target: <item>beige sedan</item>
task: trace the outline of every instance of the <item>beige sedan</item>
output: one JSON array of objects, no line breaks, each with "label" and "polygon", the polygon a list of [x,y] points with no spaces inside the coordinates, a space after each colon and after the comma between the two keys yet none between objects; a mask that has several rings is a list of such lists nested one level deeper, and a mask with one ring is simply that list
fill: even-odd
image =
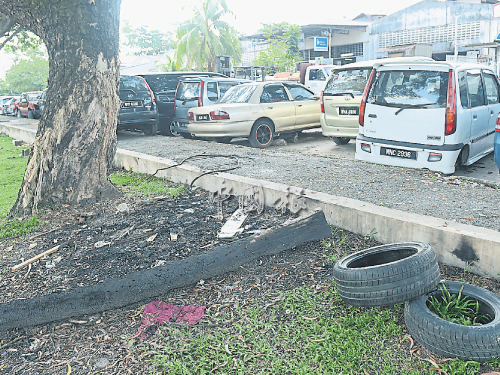
[{"label": "beige sedan", "polygon": [[189,123],[186,130],[193,136],[214,138],[221,142],[227,142],[236,137],[248,137],[250,144],[254,147],[263,148],[268,146],[272,143],[273,139],[282,133],[295,132],[312,128],[320,127],[320,117],[321,111],[318,97],[311,91],[299,83],[289,82],[255,82],[239,85],[231,88],[217,104],[189,109],[188,115]]}]

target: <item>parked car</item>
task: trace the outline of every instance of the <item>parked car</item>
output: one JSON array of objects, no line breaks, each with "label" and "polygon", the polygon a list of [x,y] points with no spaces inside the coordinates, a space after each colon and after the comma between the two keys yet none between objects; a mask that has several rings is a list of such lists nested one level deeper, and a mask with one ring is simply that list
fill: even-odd
[{"label": "parked car", "polygon": [[500,83],[493,71],[486,66],[453,62],[422,62],[404,63],[381,63],[372,71],[361,102],[359,117],[360,131],[356,141],[355,159],[383,164],[428,169],[450,174],[463,165],[470,165],[493,151],[495,126],[500,109]]},{"label": "parked car", "polygon": [[331,71],[337,65],[318,65],[314,64],[306,67],[304,72],[305,73],[301,74],[300,81],[302,83],[309,89],[313,91],[314,93],[319,94],[324,88]]},{"label": "parked car", "polygon": [[15,115],[16,106],[16,102],[18,101],[20,97],[18,96],[14,96],[16,97],[13,97],[5,103],[4,104],[2,108],[2,114],[5,115]]},{"label": "parked car", "polygon": [[158,122],[159,120],[157,107],[155,103],[155,98],[153,92],[143,78],[138,76],[133,76],[123,75],[120,77],[119,92],[120,106],[118,118],[117,130],[142,130],[145,135],[156,135],[158,130]]},{"label": "parked car", "polygon": [[495,128],[494,143],[494,158],[497,168],[499,168],[499,174],[500,172],[500,115],[497,119]]},{"label": "parked car", "polygon": [[139,76],[144,78],[154,93],[155,101],[158,108],[159,116],[159,123],[158,127],[160,134],[171,135],[170,126],[175,116],[174,101],[176,89],[179,81],[182,77],[195,76],[199,76],[216,77],[214,76],[227,77],[221,74],[209,72],[199,72],[189,71],[187,72],[160,72],[139,74]]},{"label": "parked car", "polygon": [[12,98],[12,96],[4,96],[0,97],[0,114],[5,114],[4,111],[5,106],[7,102],[9,102]]},{"label": "parked car", "polygon": [[40,117],[41,115],[39,104],[39,100],[41,96],[42,92],[38,91],[36,92],[26,92],[21,94],[17,107],[17,117],[27,117],[31,119],[35,119]]},{"label": "parked car", "polygon": [[46,102],[47,89],[46,89],[44,90],[43,90],[39,101],[40,113],[41,116],[43,113]]},{"label": "parked car", "polygon": [[190,77],[183,78],[179,81],[174,102],[175,116],[171,123],[170,130],[171,134],[192,137],[187,129],[188,120],[187,115],[189,109],[195,107],[214,104],[232,87],[242,83],[252,82],[246,79],[240,79],[216,77]]},{"label": "parked car", "polygon": [[321,111],[322,113],[320,118],[323,136],[330,136],[336,144],[341,145],[347,144],[351,139],[355,139],[359,132],[359,107],[365,87],[374,64],[381,63],[404,61],[434,61],[430,58],[424,57],[403,57],[399,58],[390,58],[364,61],[331,68],[330,73],[324,89],[321,93]]},{"label": "parked car", "polygon": [[212,137],[222,142],[228,142],[235,137],[248,137],[250,144],[254,147],[263,148],[269,146],[275,138],[282,133],[295,132],[320,126],[319,117],[320,113],[319,98],[311,91],[299,83],[279,82],[255,82],[243,84],[233,87],[227,91],[223,98],[215,105],[193,108],[188,111],[188,130],[193,136],[202,137]]}]

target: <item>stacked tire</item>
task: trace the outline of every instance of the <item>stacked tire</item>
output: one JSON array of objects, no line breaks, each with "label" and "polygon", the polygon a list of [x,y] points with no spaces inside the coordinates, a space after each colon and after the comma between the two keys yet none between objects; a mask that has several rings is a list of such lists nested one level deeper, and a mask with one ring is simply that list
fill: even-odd
[{"label": "stacked tire", "polygon": [[420,242],[401,242],[374,247],[356,252],[341,259],[335,264],[333,273],[338,292],[343,301],[351,305],[359,307],[389,306],[405,302],[405,323],[409,332],[415,340],[432,352],[447,357],[483,362],[500,357],[500,297],[482,288],[461,282],[442,281],[448,291],[456,295],[462,288],[462,295],[480,302],[480,313],[488,315],[493,320],[486,324],[475,326],[465,326],[446,321],[429,310],[427,300],[432,296],[440,295],[441,291],[438,287],[440,283],[440,272],[435,252],[429,244]]}]

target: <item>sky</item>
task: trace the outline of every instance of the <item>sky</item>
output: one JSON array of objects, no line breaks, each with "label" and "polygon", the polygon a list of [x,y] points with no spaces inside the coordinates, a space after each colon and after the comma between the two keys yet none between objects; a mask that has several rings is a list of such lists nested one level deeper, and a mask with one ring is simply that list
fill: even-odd
[{"label": "sky", "polygon": [[[235,29],[244,35],[250,35],[257,32],[263,23],[279,23],[284,21],[300,25],[304,25],[316,23],[326,23],[353,18],[362,13],[388,15],[398,11],[421,1],[422,0],[314,0],[310,2],[306,1],[301,5],[295,1],[286,2],[279,0],[226,0],[228,7],[233,13],[234,17],[226,19]],[[192,8],[203,0],[150,0],[145,3],[135,0],[121,0],[121,21],[127,21],[134,27],[147,26],[152,30],[159,30],[163,32],[174,32],[181,23],[192,17]],[[13,64],[13,56],[0,51],[0,79],[5,77],[5,71]]]},{"label": "sky", "polygon": [[[422,0],[321,0],[305,1],[301,4],[293,0],[288,2],[277,0],[226,0],[228,7],[234,14],[235,18],[228,20],[238,31],[245,35],[250,35],[258,31],[262,23],[279,23],[284,21],[300,25],[347,19],[351,19],[362,13],[375,14],[391,14],[421,1]],[[167,31],[174,31],[180,23],[189,19],[192,14],[191,8],[202,0],[148,0],[147,5],[138,5],[137,0],[121,0],[121,20],[127,20],[135,27],[146,25],[154,30]]]}]

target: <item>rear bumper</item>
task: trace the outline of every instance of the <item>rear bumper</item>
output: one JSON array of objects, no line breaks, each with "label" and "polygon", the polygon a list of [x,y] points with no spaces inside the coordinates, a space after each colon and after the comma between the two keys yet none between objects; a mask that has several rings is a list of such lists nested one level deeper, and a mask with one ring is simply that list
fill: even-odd
[{"label": "rear bumper", "polygon": [[[455,171],[455,163],[460,152],[464,145],[460,144],[437,146],[424,145],[370,138],[359,134],[356,140],[356,146],[355,159],[379,164],[431,170],[441,172],[445,174],[453,174]],[[381,152],[382,147],[390,148],[407,151],[412,151],[416,153],[416,159],[409,159],[386,155]],[[436,159],[436,155],[441,155],[441,160],[431,161],[429,159]]]},{"label": "rear bumper", "polygon": [[137,113],[125,114],[120,114],[118,118],[117,129],[128,129],[132,127],[137,127],[139,128],[153,125],[158,123],[158,114],[155,112],[135,112]]},{"label": "rear bumper", "polygon": [[322,131],[323,136],[337,137],[356,138],[359,132],[359,127],[358,116],[348,117],[343,118],[339,117],[338,120],[334,122],[334,125],[329,125],[326,121],[325,116],[327,115],[323,114],[320,116],[320,120]]},{"label": "rear bumper", "polygon": [[240,122],[227,123],[211,122],[189,122],[187,129],[193,136],[204,137],[248,137],[252,128],[254,121],[242,121]]}]

